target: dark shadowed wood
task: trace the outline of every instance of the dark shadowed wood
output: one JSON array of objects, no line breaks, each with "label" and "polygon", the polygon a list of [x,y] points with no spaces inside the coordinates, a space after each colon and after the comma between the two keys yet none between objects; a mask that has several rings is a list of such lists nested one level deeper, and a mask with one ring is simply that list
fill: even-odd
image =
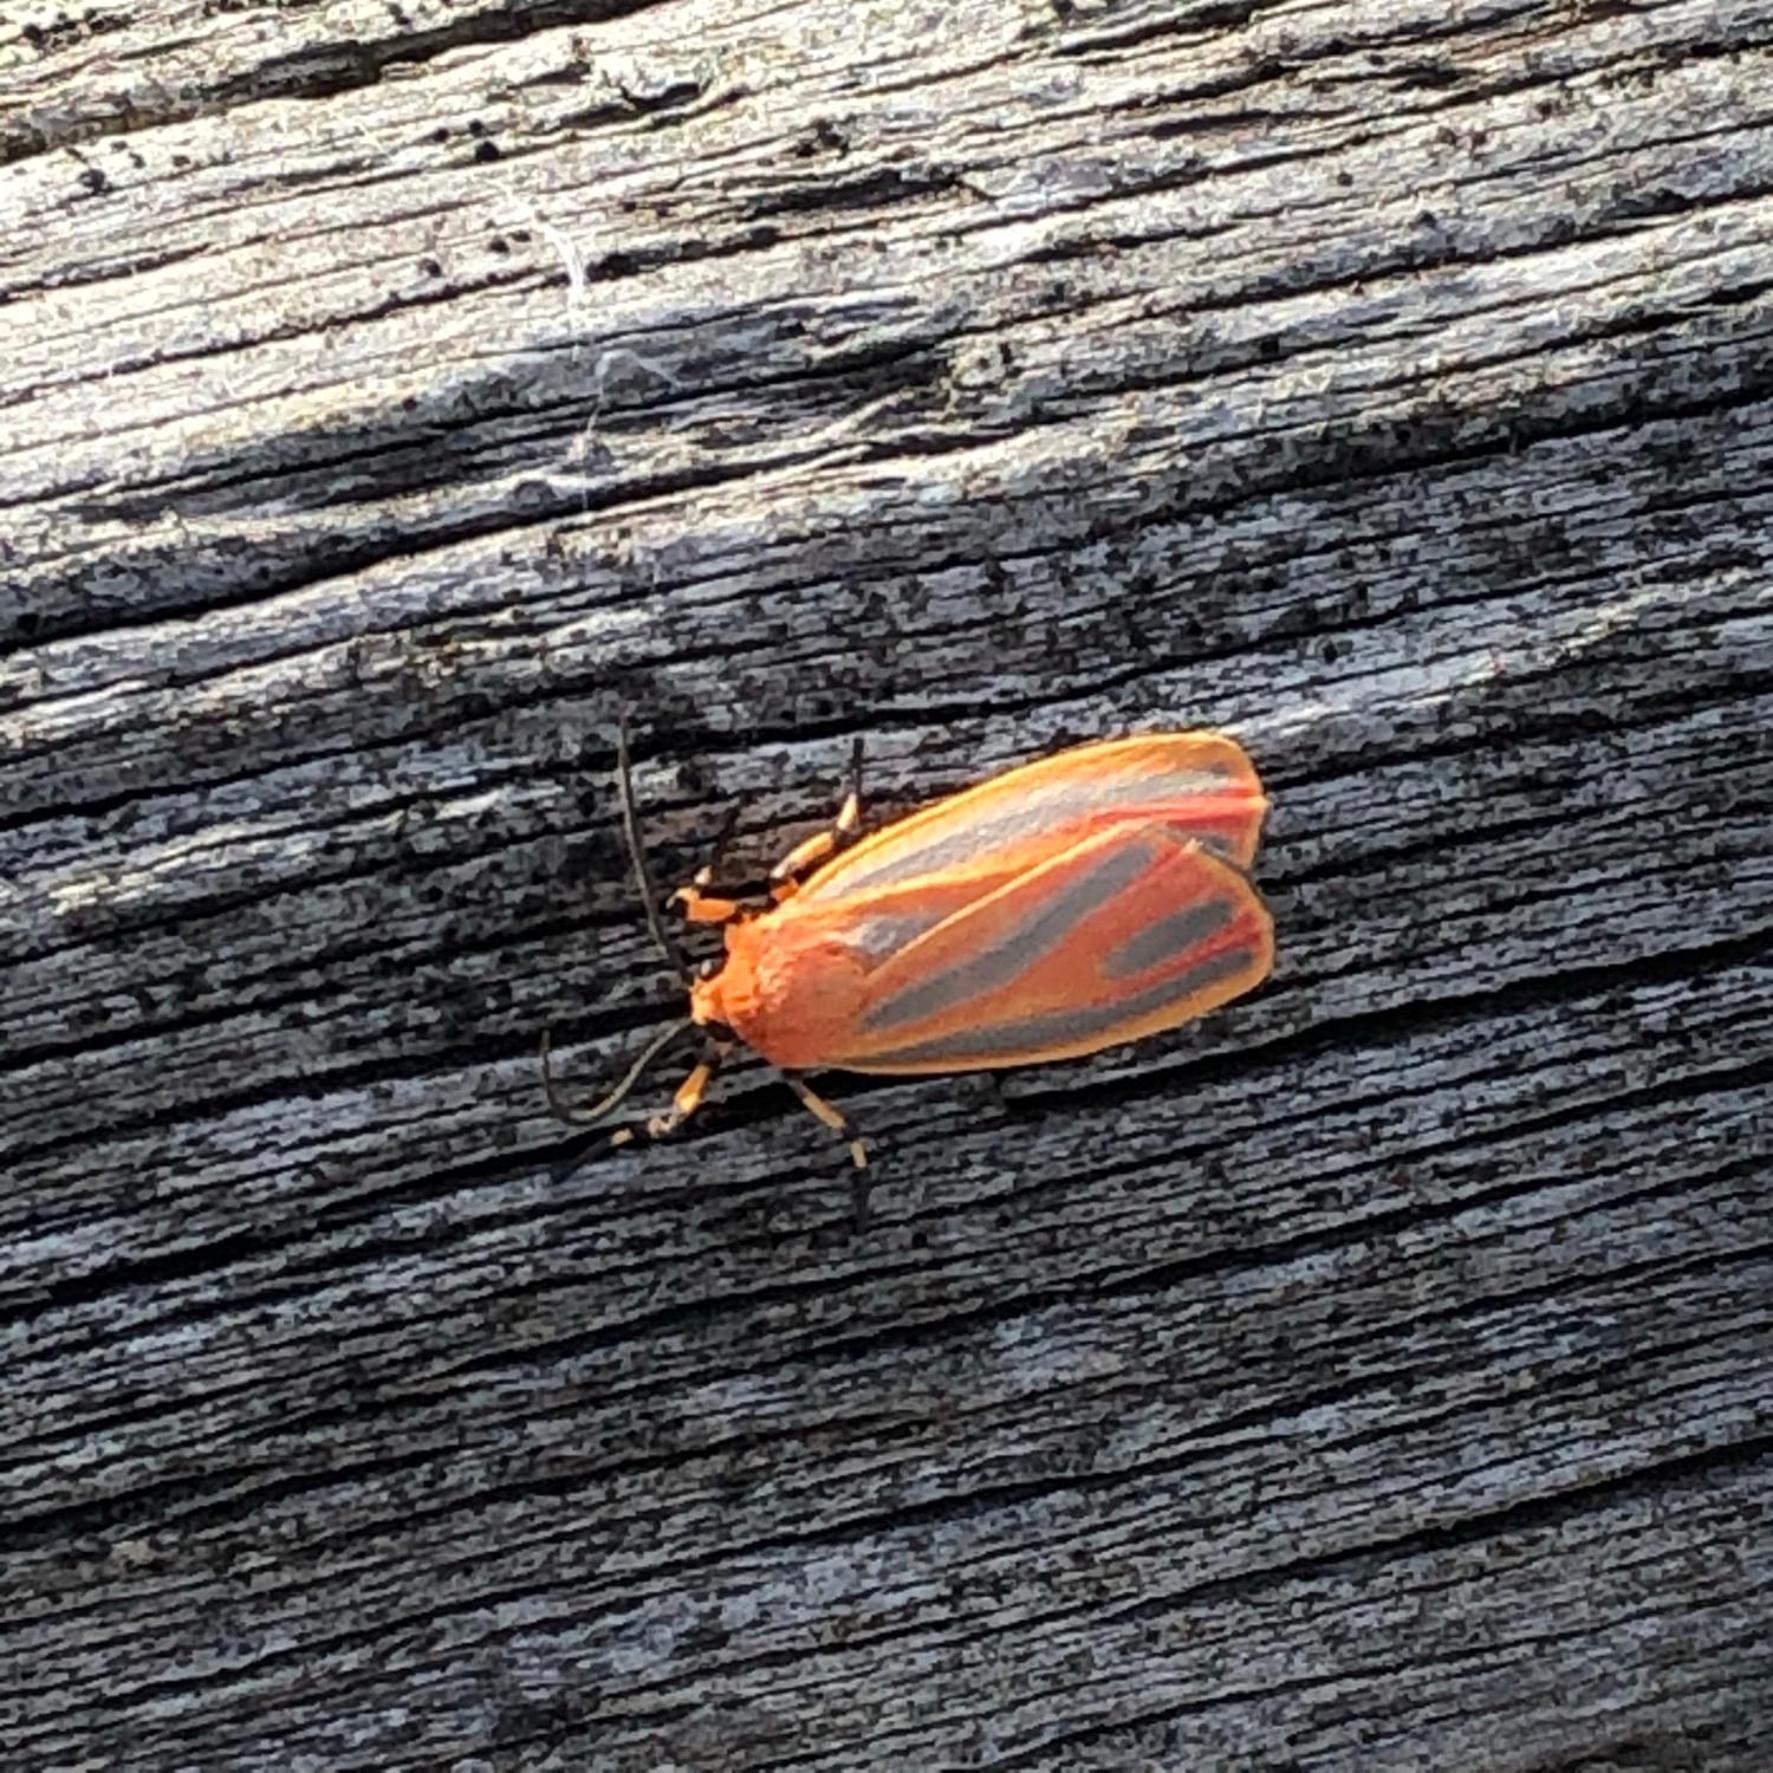
[{"label": "dark shadowed wood", "polygon": [[[1773,1665],[1773,11],[1764,0],[980,0],[964,7],[724,0],[56,6],[21,0],[0,21],[0,1154],[2,1759],[22,1769],[1342,1769],[1637,1773],[1763,1768]],[[876,1142],[875,1225],[851,1230],[842,1149],[774,1084],[741,1074],[679,1145],[614,1151],[547,1118],[534,1055],[542,1026],[587,1096],[680,1004],[648,943],[620,841],[610,746],[625,713],[661,873],[681,879],[737,803],[736,857],[766,863],[828,813],[858,731],[878,815],[1082,736],[1190,723],[1238,732],[1276,797],[1263,864],[1283,954],[1266,992],[1173,1038],[1005,1081],[828,1079]]]}]

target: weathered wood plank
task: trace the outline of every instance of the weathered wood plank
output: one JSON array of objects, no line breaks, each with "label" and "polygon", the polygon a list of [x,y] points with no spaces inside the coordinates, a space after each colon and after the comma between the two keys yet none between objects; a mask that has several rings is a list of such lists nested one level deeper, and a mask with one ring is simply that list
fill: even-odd
[{"label": "weathered wood plank", "polygon": [[[1773,1675],[1773,1136],[1773,10],[1762,4],[988,3],[950,10],[724,3],[235,7],[157,4],[0,24],[0,1298],[7,1312],[0,1711],[9,1757],[28,1767],[1240,1768],[1759,1769]],[[855,731],[886,812],[1073,737],[1188,721],[1238,730],[1277,797],[1262,872],[1283,936],[1274,986],[1180,1037],[1003,1082],[833,1080],[879,1147],[875,1226],[852,1231],[838,1152],[767,1083],[739,1078],[681,1145],[628,1153],[561,1136],[539,1098],[533,1037],[552,1022],[574,1077],[600,1081],[668,1001],[631,896],[610,793],[610,732],[626,710],[662,866],[685,871],[736,797],[742,852],[771,856],[824,811]]]}]

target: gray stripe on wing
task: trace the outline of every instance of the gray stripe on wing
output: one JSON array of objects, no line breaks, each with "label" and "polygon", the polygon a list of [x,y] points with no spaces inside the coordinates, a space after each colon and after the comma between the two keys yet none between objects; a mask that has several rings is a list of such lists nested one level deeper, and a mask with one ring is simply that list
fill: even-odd
[{"label": "gray stripe on wing", "polygon": [[894,912],[858,915],[847,926],[846,943],[872,966],[882,963],[951,913],[939,909],[921,914]]},{"label": "gray stripe on wing", "polygon": [[1225,899],[1210,899],[1190,906],[1144,927],[1110,952],[1102,968],[1104,975],[1114,979],[1133,977],[1176,959],[1230,923],[1238,915],[1239,906]]},{"label": "gray stripe on wing", "polygon": [[[1116,771],[1089,782],[1070,780],[1033,787],[990,816],[977,816],[939,840],[913,844],[911,850],[870,863],[865,860],[829,876],[823,889],[817,873],[802,892],[809,897],[846,895],[878,889],[955,867],[997,848],[1027,839],[1030,834],[1133,802],[1157,817],[1156,804],[1224,789],[1234,773],[1229,764],[1221,771],[1190,770],[1155,776],[1148,771]],[[1224,848],[1220,839],[1207,838],[1208,848]]]},{"label": "gray stripe on wing", "polygon": [[1005,987],[1073,933],[1079,921],[1115,897],[1150,868],[1156,856],[1152,839],[1140,838],[1111,849],[1084,876],[1069,883],[991,943],[948,969],[911,983],[874,1005],[863,1018],[863,1028],[877,1032],[921,1021]]},{"label": "gray stripe on wing", "polygon": [[870,1069],[919,1062],[1002,1058],[1053,1048],[1075,1048],[1096,1041],[1106,1044],[1107,1033],[1247,969],[1254,951],[1242,948],[1218,952],[1183,976],[1111,1004],[1045,1012],[985,1029],[965,1030],[867,1057],[858,1063]]}]

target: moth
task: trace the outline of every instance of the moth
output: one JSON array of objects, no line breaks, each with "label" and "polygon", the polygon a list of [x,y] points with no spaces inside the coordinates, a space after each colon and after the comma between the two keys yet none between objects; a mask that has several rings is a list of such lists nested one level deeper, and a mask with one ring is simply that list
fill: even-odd
[{"label": "moth", "polygon": [[706,867],[669,900],[689,921],[724,926],[725,958],[691,971],[666,926],[638,828],[625,730],[616,747],[625,831],[650,930],[689,990],[688,1016],[652,1041],[614,1090],[586,1114],[568,1110],[557,1096],[543,1038],[544,1079],[551,1108],[573,1124],[597,1124],[615,1113],[660,1051],[693,1032],[702,1050],[667,1110],[644,1123],[651,1138],[670,1135],[698,1110],[722,1061],[743,1044],[774,1066],[808,1110],[846,1139],[856,1168],[867,1165],[865,1146],[850,1118],[806,1084],[803,1071],[829,1069],[888,1074],[956,1072],[1068,1060],[1180,1026],[1253,989],[1272,970],[1273,920],[1250,876],[1268,803],[1253,765],[1236,740],[1215,731],[1158,732],[1089,743],[1028,763],[861,836],[859,743],[849,791],[829,828],[792,849],[757,889],[717,890]]}]

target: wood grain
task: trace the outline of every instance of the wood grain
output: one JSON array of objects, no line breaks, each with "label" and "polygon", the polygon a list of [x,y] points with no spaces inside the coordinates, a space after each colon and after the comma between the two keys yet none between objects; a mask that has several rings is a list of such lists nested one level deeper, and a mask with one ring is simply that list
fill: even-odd
[{"label": "wood grain", "polygon": [[[963,8],[717,0],[142,5],[76,14],[28,0],[0,23],[0,1280],[5,1315],[0,1760],[23,1769],[1334,1769],[1648,1773],[1761,1768],[1773,1673],[1773,17],[1765,0],[982,0]],[[766,862],[826,814],[858,731],[879,817],[1076,738],[1176,724],[1225,725],[1249,745],[1276,800],[1260,875],[1278,913],[1282,962],[1266,992],[1172,1038],[1003,1081],[827,1079],[876,1145],[874,1226],[851,1229],[841,1149],[761,1073],[737,1077],[681,1143],[616,1152],[547,1118],[534,1053],[544,1025],[586,1093],[676,1007],[628,882],[610,775],[622,715],[661,872],[687,874],[736,802],[738,858]]]}]

